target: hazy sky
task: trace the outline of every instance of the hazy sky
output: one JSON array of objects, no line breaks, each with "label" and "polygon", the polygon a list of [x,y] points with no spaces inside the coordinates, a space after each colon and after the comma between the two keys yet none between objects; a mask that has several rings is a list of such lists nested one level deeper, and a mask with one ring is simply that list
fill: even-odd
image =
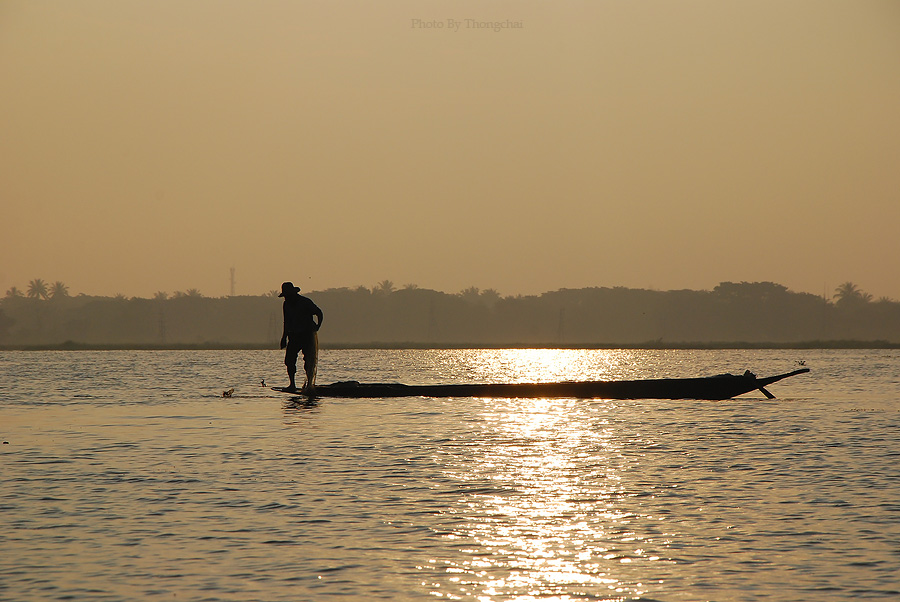
[{"label": "hazy sky", "polygon": [[[710,289],[720,282],[769,280],[819,295],[849,279],[876,297],[900,297],[900,3],[895,0],[555,0],[350,1],[262,0],[0,0],[0,293],[36,278],[67,283],[72,293],[141,296],[196,288],[209,297],[229,294],[229,268],[235,267],[237,294],[263,294],[289,278],[306,290],[391,281],[452,292],[474,285],[514,295],[590,286]],[[511,26],[499,30],[475,26],[491,20]]]}]

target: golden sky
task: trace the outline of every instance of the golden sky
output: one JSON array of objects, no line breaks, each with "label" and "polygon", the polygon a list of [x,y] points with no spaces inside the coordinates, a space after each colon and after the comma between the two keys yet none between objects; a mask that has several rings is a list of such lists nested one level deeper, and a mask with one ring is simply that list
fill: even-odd
[{"label": "golden sky", "polygon": [[72,293],[143,296],[196,288],[209,297],[229,294],[229,268],[235,267],[237,294],[261,294],[291,279],[306,291],[390,281],[452,292],[474,285],[516,295],[590,286],[709,289],[722,281],[771,281],[819,295],[850,279],[872,295],[900,299],[900,6],[896,0],[515,0],[356,0],[0,0],[0,293],[36,278],[67,283]]}]

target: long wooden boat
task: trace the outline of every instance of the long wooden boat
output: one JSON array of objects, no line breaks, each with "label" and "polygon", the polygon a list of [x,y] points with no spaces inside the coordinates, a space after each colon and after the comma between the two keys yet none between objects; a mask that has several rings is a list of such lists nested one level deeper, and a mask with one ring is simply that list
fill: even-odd
[{"label": "long wooden boat", "polygon": [[[319,398],[379,398],[419,396],[428,397],[564,398],[633,399],[678,399],[723,400],[758,390],[771,399],[775,397],[764,388],[785,378],[808,372],[809,368],[802,368],[788,373],[762,378],[748,371],[741,375],[725,374],[711,377],[608,381],[573,381],[542,383],[499,383],[465,384],[411,385],[395,383],[362,383],[355,381],[345,381],[317,386],[312,396]],[[299,391],[273,387],[277,391],[299,395],[304,394]]]}]

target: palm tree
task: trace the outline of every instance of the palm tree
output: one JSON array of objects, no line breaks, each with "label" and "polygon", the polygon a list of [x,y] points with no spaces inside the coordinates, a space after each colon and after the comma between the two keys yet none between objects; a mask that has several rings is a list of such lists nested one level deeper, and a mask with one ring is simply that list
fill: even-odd
[{"label": "palm tree", "polygon": [[191,288],[185,292],[185,296],[190,297],[197,298],[202,297],[202,295],[199,290],[195,288]]},{"label": "palm tree", "polygon": [[394,290],[394,285],[392,281],[388,280],[382,280],[372,291],[379,294],[390,295]]},{"label": "palm tree", "polygon": [[46,283],[41,279],[35,279],[30,282],[28,292],[28,297],[34,299],[48,299],[48,288]]},{"label": "palm tree", "polygon": [[847,281],[835,289],[836,304],[846,306],[867,303],[872,300],[873,296],[860,290],[854,283]]},{"label": "palm tree", "polygon": [[153,296],[154,300],[163,301],[167,300],[168,299],[168,295],[166,292],[160,291]]},{"label": "palm tree", "polygon": [[68,288],[62,281],[57,281],[52,285],[50,292],[50,297],[54,299],[59,299],[64,298],[69,296]]},{"label": "palm tree", "polygon": [[13,286],[6,293],[6,297],[9,298],[23,297],[24,296],[23,292],[18,289],[17,287]]}]

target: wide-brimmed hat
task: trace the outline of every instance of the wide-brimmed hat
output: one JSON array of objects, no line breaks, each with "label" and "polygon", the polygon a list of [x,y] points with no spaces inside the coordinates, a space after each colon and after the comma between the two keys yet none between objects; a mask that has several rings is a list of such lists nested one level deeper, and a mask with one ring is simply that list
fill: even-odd
[{"label": "wide-brimmed hat", "polygon": [[282,297],[288,294],[295,294],[300,292],[300,288],[294,286],[292,282],[284,282],[282,285],[282,292],[277,296]]}]

